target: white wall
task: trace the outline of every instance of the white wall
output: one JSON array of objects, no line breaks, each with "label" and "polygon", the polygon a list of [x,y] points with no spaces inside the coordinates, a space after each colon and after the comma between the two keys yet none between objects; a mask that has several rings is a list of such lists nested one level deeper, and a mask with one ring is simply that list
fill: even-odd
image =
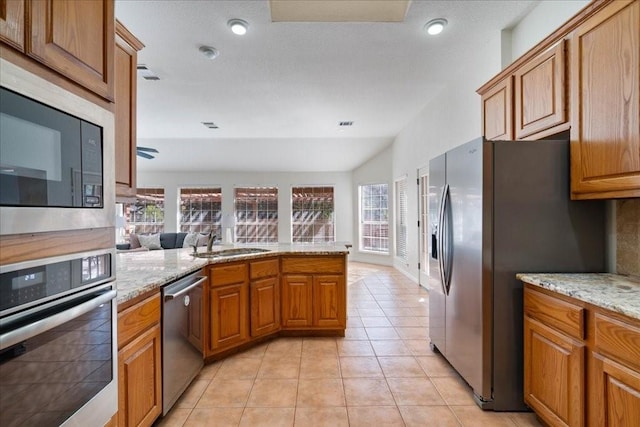
[{"label": "white wall", "polygon": [[179,188],[184,187],[212,186],[222,188],[222,210],[223,216],[233,214],[233,190],[235,186],[278,186],[278,214],[279,222],[278,235],[280,243],[291,243],[291,187],[309,185],[325,185],[334,187],[334,200],[336,235],[336,242],[351,242],[354,235],[352,221],[353,213],[352,176],[351,172],[329,173],[265,173],[231,172],[139,172],[137,178],[137,186],[141,188],[148,187],[165,188],[165,232],[174,232],[178,230],[178,210]]},{"label": "white wall", "polygon": [[412,119],[396,138],[392,147],[392,180],[405,175],[409,178],[407,195],[408,217],[407,262],[394,257],[394,266],[414,280],[418,282],[419,243],[418,218],[418,192],[416,180],[418,169],[428,165],[429,160],[445,152],[449,149],[481,136],[481,110],[480,97],[476,94],[475,90],[501,70],[501,32],[496,30],[494,37],[485,44],[485,49],[474,52],[474,57],[468,58],[468,66],[463,69],[453,78],[451,83],[432,99],[416,117]]},{"label": "white wall", "polygon": [[[404,175],[409,176],[408,199],[408,256],[406,262],[390,256],[393,266],[417,282],[418,278],[419,247],[418,212],[418,192],[416,186],[417,170],[427,165],[429,160],[454,147],[481,136],[481,109],[480,98],[475,91],[507,65],[503,63],[504,52],[510,52],[517,57],[546,37],[589,2],[582,0],[570,1],[543,1],[516,26],[506,33],[497,28],[493,37],[484,45],[484,49],[475,51],[467,60],[468,65],[452,78],[451,83],[432,99],[417,116],[410,121],[395,139],[391,149],[391,159],[385,152],[354,171],[354,189],[363,175],[369,180],[388,181],[393,189],[393,181]],[[391,214],[391,231],[396,218]],[[381,160],[390,160],[390,165],[381,164]],[[388,263],[389,259],[382,259],[383,263]],[[358,230],[354,221],[354,232]]]},{"label": "white wall", "polygon": [[[358,197],[359,193],[358,189],[360,185],[371,184],[387,184],[389,189],[389,195],[393,190],[393,179],[390,166],[392,163],[392,148],[388,147],[361,166],[353,171],[352,194],[353,194],[352,207],[353,211],[352,226],[354,231],[353,244],[351,259],[355,261],[365,262],[386,265],[393,265],[393,259],[392,254],[387,255],[368,252],[363,252],[359,250],[359,201]],[[393,237],[393,223],[390,223],[389,235],[390,245],[390,249],[392,247]]]},{"label": "white wall", "polygon": [[511,30],[511,61],[515,60],[538,43],[547,36],[552,33],[584,7],[591,1],[589,0],[547,0],[541,2]]}]

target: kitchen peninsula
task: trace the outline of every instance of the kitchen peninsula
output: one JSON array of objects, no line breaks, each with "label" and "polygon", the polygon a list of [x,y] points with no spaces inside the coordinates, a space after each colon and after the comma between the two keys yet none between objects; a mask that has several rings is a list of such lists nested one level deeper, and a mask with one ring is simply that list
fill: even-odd
[{"label": "kitchen peninsula", "polygon": [[[325,335],[344,336],[346,324],[346,298],[347,250],[345,245],[337,243],[333,245],[270,245],[265,252],[200,258],[193,255],[190,248],[116,254],[118,298],[119,422],[123,425],[149,425],[163,412],[162,365],[162,329],[167,326],[161,293],[163,287],[187,275],[200,272],[202,285],[187,294],[179,293],[182,305],[189,306],[188,321],[183,332],[190,343],[201,352],[206,362],[219,359],[277,335]],[[241,248],[232,246],[214,247],[213,252]]]}]

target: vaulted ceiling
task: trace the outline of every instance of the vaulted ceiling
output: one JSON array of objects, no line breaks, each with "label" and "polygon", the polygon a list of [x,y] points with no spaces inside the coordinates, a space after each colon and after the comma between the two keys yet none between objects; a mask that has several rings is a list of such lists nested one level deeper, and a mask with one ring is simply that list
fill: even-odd
[{"label": "vaulted ceiling", "polygon": [[[499,30],[515,25],[538,1],[410,1],[402,22],[272,22],[270,1],[264,0],[172,1],[117,0],[116,17],[146,45],[137,58],[161,79],[154,82],[138,77],[138,145],[156,147],[160,152],[154,160],[138,159],[139,171],[183,170],[286,171],[349,171],[385,148],[410,120],[465,67],[474,66],[465,60],[468,53],[480,48]],[[423,26],[433,18],[445,18],[449,22],[444,32],[434,37],[426,35]],[[233,18],[244,19],[250,26],[245,36],[234,35],[226,23]],[[219,56],[211,61],[198,50],[202,45],[218,49]],[[209,129],[202,122],[214,122],[218,129]],[[338,5],[348,0],[321,0]],[[350,127],[338,126],[341,121],[353,121]],[[352,6],[366,2],[350,1]]]}]

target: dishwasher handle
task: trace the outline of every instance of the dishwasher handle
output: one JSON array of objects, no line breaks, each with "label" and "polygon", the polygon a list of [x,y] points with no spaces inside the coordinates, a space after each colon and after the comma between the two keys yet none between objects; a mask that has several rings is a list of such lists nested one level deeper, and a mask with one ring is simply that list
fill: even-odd
[{"label": "dishwasher handle", "polygon": [[196,277],[197,281],[185,287],[174,293],[165,293],[164,295],[164,299],[167,300],[171,300],[175,298],[188,292],[194,288],[198,286],[208,279],[207,278],[206,276],[200,276]]}]

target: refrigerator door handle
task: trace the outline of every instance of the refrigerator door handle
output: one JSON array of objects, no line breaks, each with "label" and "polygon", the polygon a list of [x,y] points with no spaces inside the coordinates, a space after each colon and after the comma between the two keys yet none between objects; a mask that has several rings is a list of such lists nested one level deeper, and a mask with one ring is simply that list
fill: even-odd
[{"label": "refrigerator door handle", "polygon": [[445,184],[442,194],[440,205],[438,223],[438,254],[439,252],[438,260],[440,280],[443,292],[446,296],[447,292],[446,285],[445,286],[446,279],[444,269],[444,260],[445,256],[443,239],[445,226],[444,222],[445,210],[445,205],[447,197],[449,190],[449,185]]},{"label": "refrigerator door handle", "polygon": [[441,239],[441,243],[442,249],[441,256],[443,283],[443,288],[447,296],[450,292],[451,280],[451,272],[453,252],[452,247],[452,235],[453,227],[450,220],[451,217],[450,212],[451,207],[450,200],[450,188],[447,183],[443,196],[441,227],[442,232]]}]

